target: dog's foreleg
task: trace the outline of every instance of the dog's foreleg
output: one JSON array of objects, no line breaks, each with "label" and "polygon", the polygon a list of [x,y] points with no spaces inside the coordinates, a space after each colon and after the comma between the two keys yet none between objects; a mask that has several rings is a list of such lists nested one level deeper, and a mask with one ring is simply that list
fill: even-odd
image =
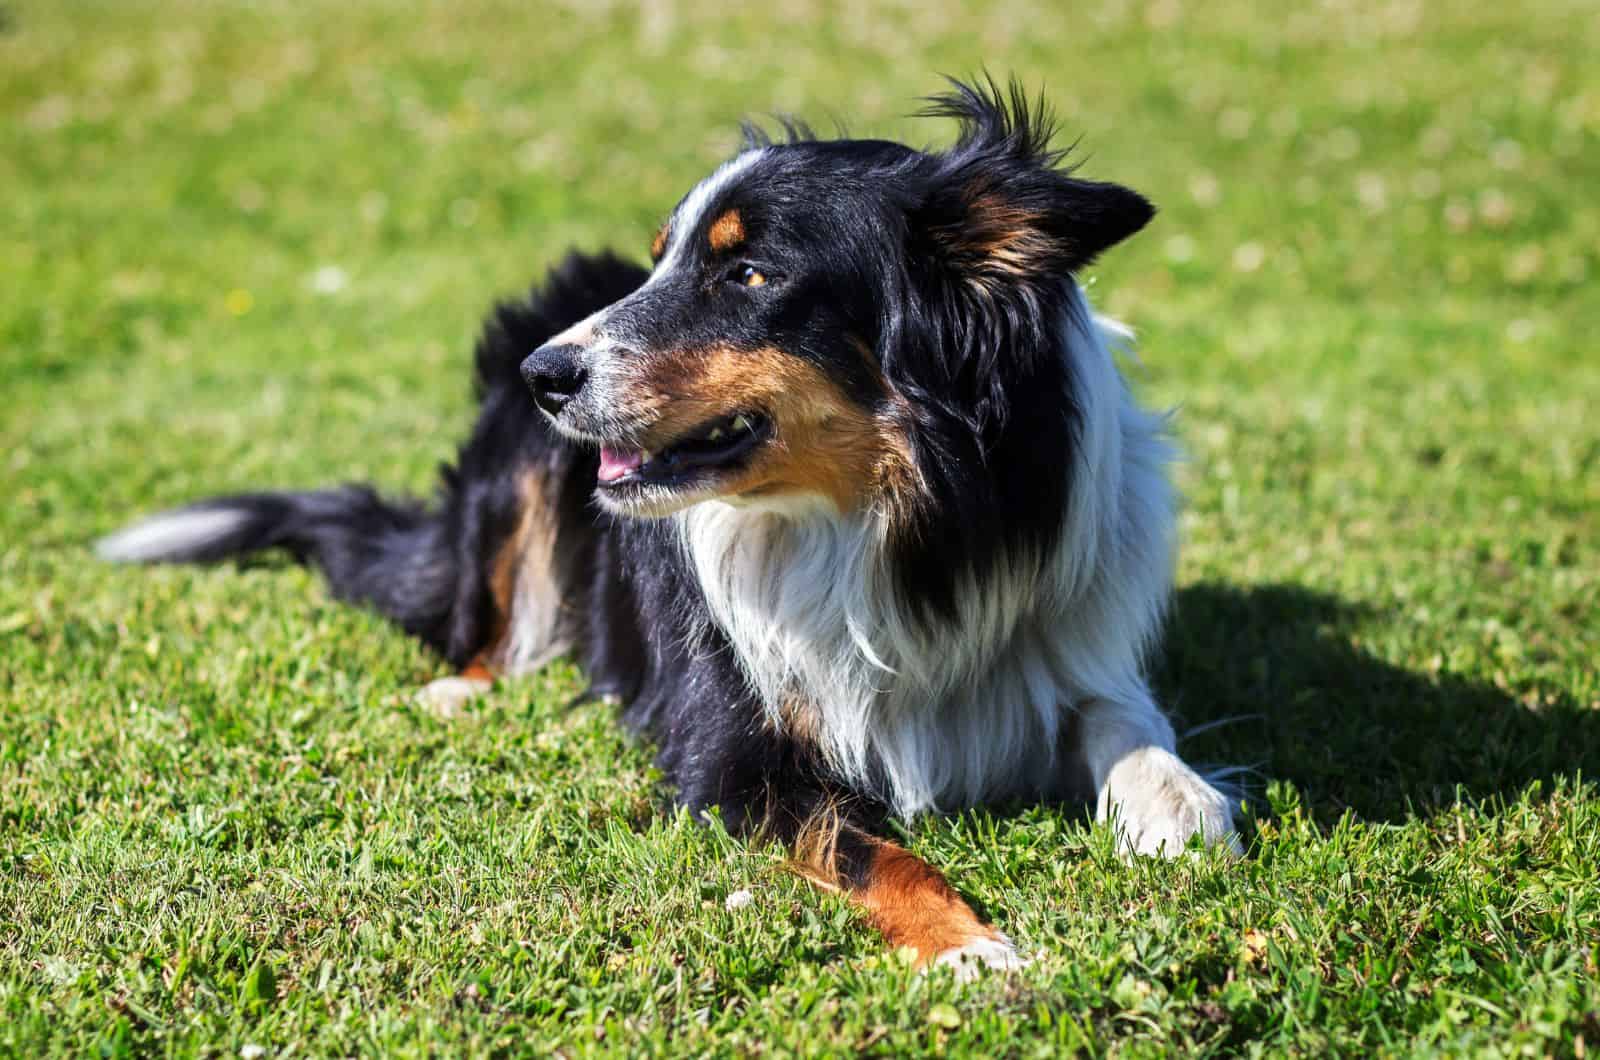
[{"label": "dog's foreleg", "polygon": [[1117,831],[1123,853],[1173,857],[1183,850],[1190,837],[1199,833],[1206,845],[1223,844],[1237,854],[1241,849],[1228,799],[1176,755],[1173,728],[1152,702],[1122,702],[1100,699],[1086,703],[1079,711],[1081,747],[1097,796],[1097,821],[1110,823]]},{"label": "dog's foreleg", "polygon": [[834,817],[810,820],[793,843],[797,871],[825,889],[842,891],[868,918],[892,946],[912,949],[920,966],[946,965],[962,978],[971,978],[982,967],[1009,971],[1026,963],[1006,936],[981,919],[935,868],[905,849]]}]

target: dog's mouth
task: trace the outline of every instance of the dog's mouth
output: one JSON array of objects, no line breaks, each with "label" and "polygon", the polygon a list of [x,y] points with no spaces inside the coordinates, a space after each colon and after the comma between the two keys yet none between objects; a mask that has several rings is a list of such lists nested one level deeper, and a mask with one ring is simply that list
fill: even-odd
[{"label": "dog's mouth", "polygon": [[654,451],[601,446],[597,478],[601,490],[617,492],[636,486],[655,486],[679,489],[738,465],[771,434],[771,420],[756,412],[741,412],[702,425],[666,447]]}]

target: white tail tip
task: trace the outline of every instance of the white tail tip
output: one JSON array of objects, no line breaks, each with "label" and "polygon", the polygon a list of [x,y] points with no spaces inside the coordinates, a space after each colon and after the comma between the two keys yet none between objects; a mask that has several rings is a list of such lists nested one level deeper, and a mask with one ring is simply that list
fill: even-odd
[{"label": "white tail tip", "polygon": [[249,513],[236,509],[216,508],[179,510],[151,517],[100,539],[95,546],[96,553],[103,560],[122,563],[140,563],[182,558],[236,531],[249,519]]}]

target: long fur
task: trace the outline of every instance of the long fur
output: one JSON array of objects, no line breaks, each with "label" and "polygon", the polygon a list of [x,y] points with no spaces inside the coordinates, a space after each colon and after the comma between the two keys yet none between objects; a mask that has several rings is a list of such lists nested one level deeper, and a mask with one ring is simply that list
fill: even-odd
[{"label": "long fur", "polygon": [[411,633],[444,651],[456,576],[456,557],[443,523],[415,503],[386,501],[368,487],[353,486],[309,492],[251,493],[218,498],[148,518],[101,540],[96,547],[101,558],[116,562],[206,562],[277,548],[322,569],[338,598],[371,606]]},{"label": "long fur", "polygon": [[[215,498],[155,515],[102,539],[96,546],[100,557],[115,562],[208,563],[276,548],[321,570],[338,598],[373,608],[459,666],[481,653],[507,616],[497,614],[489,583],[493,559],[524,517],[520,484],[528,471],[585,462],[581,457],[554,451],[517,371],[527,351],[573,321],[639,287],[646,271],[606,253],[592,256],[568,255],[545,279],[531,298],[499,304],[485,323],[474,360],[473,387],[480,403],[477,422],[454,464],[444,467],[436,500],[387,499],[361,485],[305,492],[250,493]],[[514,656],[519,672],[546,660],[561,634],[541,616],[528,615]],[[582,508],[581,472],[551,507]]]},{"label": "long fur", "polygon": [[1060,355],[1070,363],[1083,423],[1080,447],[1063,470],[1079,487],[1062,536],[1043,554],[1018,553],[983,577],[966,576],[955,615],[928,620],[896,579],[882,518],[870,512],[838,518],[819,511],[803,516],[717,502],[698,505],[675,517],[714,621],[728,637],[776,725],[781,704],[797,691],[820,706],[826,760],[843,777],[886,800],[901,815],[968,806],[1013,795],[1065,795],[1074,772],[1059,759],[1071,704],[1094,698],[1150,700],[1141,667],[1168,598],[1173,543],[1173,502],[1164,471],[1170,455],[1160,420],[1134,405],[1116,372],[1108,339],[1121,340],[1122,328],[1096,321],[1083,309],[1060,320]]},{"label": "long fur", "polygon": [[1142,670],[1170,591],[1175,540],[1166,420],[1135,403],[1115,362],[1128,330],[1093,314],[1074,274],[1146,223],[1154,208],[1130,189],[1079,179],[1052,147],[1048,113],[991,84],[953,86],[929,111],[961,122],[957,142],[940,152],[877,141],[817,141],[795,124],[781,143],[762,135],[686,195],[660,230],[649,271],[611,256],[570,256],[526,302],[501,305],[487,324],[477,352],[478,423],[432,505],[385,501],[367,488],[225,497],[162,515],[105,539],[101,554],[122,561],[210,561],[275,547],[322,567],[339,596],[373,605],[474,675],[448,684],[451,696],[480,687],[482,669],[522,674],[565,649],[585,667],[595,691],[620,698],[624,720],[656,741],[665,776],[684,805],[791,842],[835,822],[817,872],[861,897],[894,938],[894,901],[950,914],[926,939],[1003,964],[1016,956],[1005,936],[983,929],[938,876],[870,838],[886,816],[952,810],[1006,797],[1090,797],[1133,852],[1175,854],[1191,835],[1232,845],[1228,801],[1175,756],[1172,728],[1153,701]]}]

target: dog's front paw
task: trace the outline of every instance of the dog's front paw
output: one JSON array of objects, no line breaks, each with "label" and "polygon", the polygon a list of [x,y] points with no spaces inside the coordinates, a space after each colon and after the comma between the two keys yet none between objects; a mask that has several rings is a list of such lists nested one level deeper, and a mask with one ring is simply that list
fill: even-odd
[{"label": "dog's front paw", "polygon": [[1100,792],[1096,820],[1112,822],[1119,832],[1119,848],[1126,854],[1177,857],[1192,835],[1200,834],[1206,846],[1222,845],[1237,856],[1243,849],[1234,828],[1230,801],[1173,753],[1157,747],[1143,747],[1127,754],[1115,764]]},{"label": "dog's front paw", "polygon": [[487,693],[492,687],[492,682],[481,678],[460,675],[436,679],[418,691],[417,699],[428,711],[441,720],[450,720],[458,716],[474,697]]},{"label": "dog's front paw", "polygon": [[1005,936],[997,934],[993,937],[980,937],[969,941],[962,945],[944,950],[937,955],[934,963],[951,968],[958,980],[967,981],[974,978],[984,969],[1007,972],[1018,970],[1028,963]]}]

